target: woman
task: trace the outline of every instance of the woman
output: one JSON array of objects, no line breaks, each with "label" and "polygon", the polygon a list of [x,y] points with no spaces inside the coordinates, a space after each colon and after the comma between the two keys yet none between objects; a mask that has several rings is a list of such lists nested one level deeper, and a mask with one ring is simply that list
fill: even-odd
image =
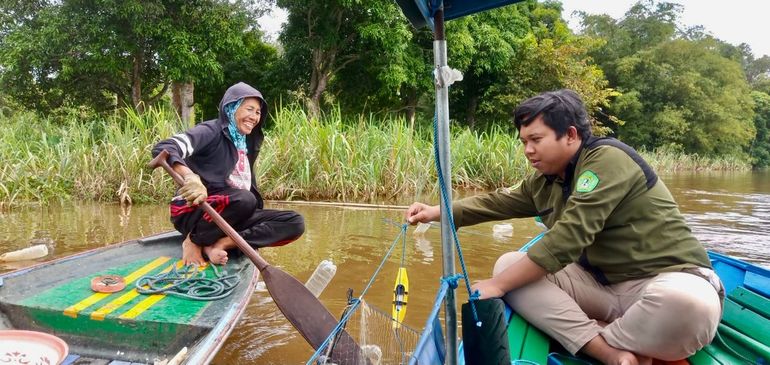
[{"label": "woman", "polygon": [[226,235],[198,205],[206,200],[252,247],[282,246],[295,240],[304,233],[304,220],[297,212],[263,209],[263,199],[258,191],[252,169],[264,138],[262,129],[267,115],[267,106],[262,94],[251,86],[241,82],[228,88],[219,105],[219,117],[199,124],[183,133],[177,134],[156,144],[152,151],[153,156],[157,156],[163,149],[169,152],[168,162],[177,173],[184,177],[184,183],[170,204],[171,221],[177,230],[185,236],[182,259],[185,264],[205,264],[204,256],[215,264],[225,264],[228,259],[227,250],[236,247],[235,242]]}]

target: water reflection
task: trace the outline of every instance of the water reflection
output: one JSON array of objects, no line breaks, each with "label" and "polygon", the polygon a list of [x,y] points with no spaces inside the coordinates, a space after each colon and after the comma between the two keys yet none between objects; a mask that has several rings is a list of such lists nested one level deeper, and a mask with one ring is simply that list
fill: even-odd
[{"label": "water reflection", "polygon": [[[306,217],[307,233],[299,240],[285,247],[262,250],[263,258],[305,282],[321,260],[330,259],[337,267],[337,274],[320,298],[333,314],[339,316],[346,305],[347,289],[352,288],[356,297],[360,294],[387,250],[400,233],[400,228],[391,222],[401,222],[402,211],[271,203],[268,208],[295,209]],[[766,246],[766,227],[770,220],[770,174],[766,173],[742,174],[706,174],[661,176],[676,198],[695,235],[710,249],[729,254],[770,267],[770,253]],[[46,237],[55,243],[55,250],[46,260],[125,240],[171,230],[165,205],[122,208],[116,204],[85,204],[60,206],[33,206],[0,213],[0,253],[27,247],[36,236]],[[242,320],[215,360],[215,364],[303,364],[313,352],[279,312],[266,291],[257,290]],[[405,324],[414,328],[421,328],[430,310],[442,269],[439,227],[431,226],[423,235],[413,235],[414,226],[408,230],[404,261],[410,277],[410,300]],[[531,219],[512,220],[512,235],[493,235],[494,222],[461,229],[459,235],[470,277],[475,280],[488,277],[497,256],[516,249],[540,232]],[[388,312],[391,306],[393,283],[402,257],[400,245],[388,259],[366,298],[369,304]],[[35,263],[34,262],[0,263],[0,271],[7,271]],[[468,298],[463,291],[457,291],[458,304]]]},{"label": "water reflection", "polygon": [[732,255],[745,260],[770,267],[770,252],[766,245],[768,235],[766,229],[770,221],[770,171],[743,174],[731,174],[719,173],[679,174],[662,177],[676,197],[682,211],[695,234],[708,249]]}]

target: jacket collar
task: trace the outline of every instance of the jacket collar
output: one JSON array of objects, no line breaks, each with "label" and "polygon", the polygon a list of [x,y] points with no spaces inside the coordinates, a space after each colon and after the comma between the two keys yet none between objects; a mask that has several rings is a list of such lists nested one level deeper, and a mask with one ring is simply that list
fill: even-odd
[{"label": "jacket collar", "polygon": [[561,183],[563,185],[570,186],[574,176],[575,169],[578,163],[581,154],[586,145],[587,140],[582,140],[579,148],[570,160],[568,164],[565,169],[565,176],[563,180],[557,174],[549,175],[544,174],[547,184],[551,184],[555,182]]}]

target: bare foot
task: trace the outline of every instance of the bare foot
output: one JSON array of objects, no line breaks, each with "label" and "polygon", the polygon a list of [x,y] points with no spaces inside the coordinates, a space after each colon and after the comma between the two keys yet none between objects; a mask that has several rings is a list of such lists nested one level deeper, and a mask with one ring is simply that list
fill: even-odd
[{"label": "bare foot", "polygon": [[216,264],[223,265],[227,263],[228,259],[227,249],[234,248],[236,245],[234,241],[226,236],[221,238],[211,246],[207,246],[203,247],[203,251],[205,252],[209,259],[210,263]]},{"label": "bare foot", "polygon": [[597,335],[580,350],[607,365],[651,365],[651,359],[647,357],[638,357],[633,353],[628,351],[615,348],[609,345],[601,335]]},{"label": "bare foot", "polygon": [[625,351],[620,351],[616,356],[611,362],[607,362],[607,364],[630,365],[641,365],[638,360],[638,359],[633,353]]},{"label": "bare foot", "polygon": [[638,364],[641,365],[651,365],[653,364],[653,360],[651,357],[639,355],[638,354],[636,355],[638,362]]},{"label": "bare foot", "polygon": [[205,261],[202,255],[202,251],[201,247],[193,243],[190,239],[188,234],[188,236],[183,242],[183,247],[182,260],[184,265],[196,264],[200,266],[205,265]]}]

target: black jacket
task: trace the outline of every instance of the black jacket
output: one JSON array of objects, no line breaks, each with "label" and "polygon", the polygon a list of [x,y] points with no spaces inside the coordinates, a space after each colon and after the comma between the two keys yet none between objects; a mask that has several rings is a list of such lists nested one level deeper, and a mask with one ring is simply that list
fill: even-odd
[{"label": "black jacket", "polygon": [[219,105],[219,118],[203,122],[186,131],[159,142],[153,147],[152,152],[153,157],[157,156],[164,148],[169,154],[168,163],[172,166],[176,163],[180,163],[188,167],[199,176],[209,191],[220,189],[228,186],[226,180],[232,172],[238,159],[238,152],[228,130],[228,120],[223,106],[242,98],[254,97],[260,100],[262,107],[262,115],[259,123],[246,138],[247,154],[252,171],[250,191],[256,196],[259,208],[263,208],[263,200],[257,188],[253,167],[259,153],[264,137],[262,128],[266,120],[267,114],[267,105],[261,93],[254,88],[241,82],[227,89]]}]

